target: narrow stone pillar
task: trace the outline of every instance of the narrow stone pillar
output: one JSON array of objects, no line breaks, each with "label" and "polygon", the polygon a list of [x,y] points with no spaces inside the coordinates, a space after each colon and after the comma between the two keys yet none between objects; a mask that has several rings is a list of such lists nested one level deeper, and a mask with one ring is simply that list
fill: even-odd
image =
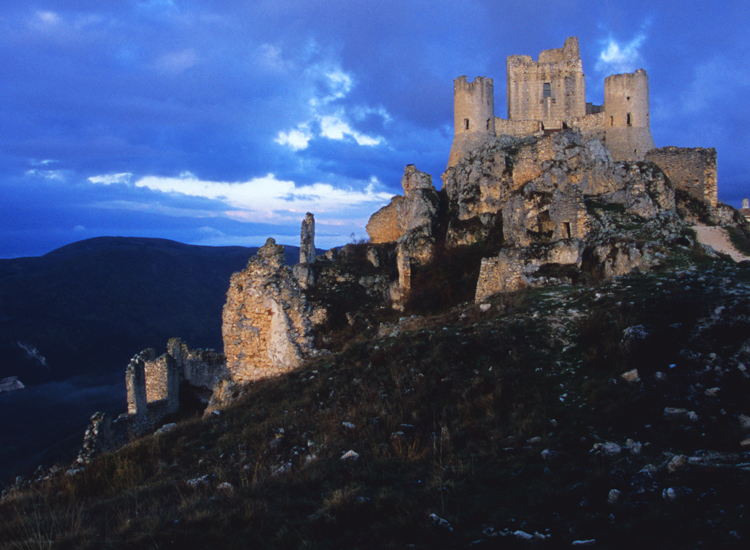
[{"label": "narrow stone pillar", "polygon": [[130,362],[126,370],[126,388],[127,394],[128,414],[133,415],[142,415],[146,413],[147,409],[146,376],[145,378],[145,361],[153,358],[154,354],[153,350],[149,349],[135,356]]},{"label": "narrow stone pillar", "polygon": [[300,264],[314,263],[316,256],[314,240],[315,234],[315,223],[313,214],[308,212],[302,224],[301,229],[300,258]]}]

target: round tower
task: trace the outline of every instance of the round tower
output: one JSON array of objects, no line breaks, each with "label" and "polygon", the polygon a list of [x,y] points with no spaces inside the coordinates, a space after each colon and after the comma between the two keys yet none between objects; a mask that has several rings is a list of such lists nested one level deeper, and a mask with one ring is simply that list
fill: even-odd
[{"label": "round tower", "polygon": [[653,139],[650,130],[649,99],[649,86],[647,73],[642,68],[633,73],[612,75],[605,79],[605,125],[607,145],[615,160],[642,160],[646,152],[654,147]]},{"label": "round tower", "polygon": [[468,82],[466,76],[462,76],[454,80],[454,139],[447,167],[453,166],[470,151],[483,142],[486,138],[495,136],[494,97],[493,79],[478,76],[473,82]]},{"label": "round tower", "polygon": [[454,81],[454,128],[456,136],[468,132],[475,132],[494,136],[495,132],[494,101],[494,93],[493,82],[492,78],[478,77],[472,82],[468,82],[466,76],[461,76]]}]

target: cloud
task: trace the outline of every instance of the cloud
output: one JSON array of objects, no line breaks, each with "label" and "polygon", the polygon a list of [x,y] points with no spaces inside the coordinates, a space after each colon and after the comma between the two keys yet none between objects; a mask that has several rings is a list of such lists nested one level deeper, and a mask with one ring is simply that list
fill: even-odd
[{"label": "cloud", "polygon": [[[353,121],[362,122],[368,115],[377,115],[385,121],[390,120],[390,115],[383,107],[375,108],[365,105],[347,105],[345,101],[356,86],[355,78],[349,73],[343,70],[338,62],[331,60],[332,54],[324,53],[327,58],[309,64],[300,76],[302,83],[302,93],[306,94],[307,112],[295,129],[278,132],[274,141],[295,151],[306,149],[310,141],[318,137],[338,141],[351,139],[361,146],[373,147],[385,142],[384,137],[368,135],[356,129]],[[280,49],[266,45],[264,49],[273,60],[281,60],[282,56]],[[313,43],[308,45],[306,50],[314,55],[319,55],[317,44]],[[304,94],[300,99],[306,99]]]},{"label": "cloud", "polygon": [[333,115],[320,117],[321,131],[320,136],[335,140],[342,140],[348,136],[352,137],[359,145],[368,146],[375,146],[380,144],[384,138],[377,137],[373,137],[362,134],[354,130],[338,116]]},{"label": "cloud", "polygon": [[690,114],[707,109],[714,103],[719,101],[724,102],[738,92],[743,96],[750,90],[750,77],[746,72],[737,70],[733,62],[722,54],[696,66],[690,86],[687,93],[683,94],[681,103],[683,111]]},{"label": "cloud", "polygon": [[95,176],[89,177],[88,179],[91,183],[108,185],[115,184],[126,184],[130,183],[133,176],[133,174],[129,173],[118,173],[116,174],[111,174]]},{"label": "cloud", "polygon": [[628,42],[624,43],[616,41],[612,36],[603,42],[604,46],[600,53],[596,66],[597,71],[611,74],[632,73],[642,65],[642,60],[639,49],[647,39],[645,33],[640,33]]},{"label": "cloud", "polygon": [[65,175],[65,171],[61,170],[45,170],[29,169],[25,174],[30,177],[38,177],[43,178],[48,180],[59,181],[65,181],[66,177]]},{"label": "cloud", "polygon": [[[352,182],[352,187],[344,188],[336,187],[328,183],[316,183],[298,186],[292,181],[277,179],[273,173],[243,182],[222,182],[201,180],[189,173],[184,173],[177,177],[146,176],[135,181],[134,187],[169,194],[201,198],[222,202],[225,206],[221,212],[190,210],[163,204],[143,203],[132,201],[117,201],[116,207],[154,211],[167,214],[198,217],[203,215],[214,216],[222,215],[239,221],[262,223],[281,223],[298,220],[299,215],[309,211],[329,217],[328,223],[336,224],[337,220],[358,218],[364,220],[381,205],[387,203],[392,198],[392,193],[377,190],[382,187],[375,177],[366,182]],[[123,173],[90,177],[90,183],[107,185],[127,179]]]},{"label": "cloud", "polygon": [[154,64],[155,68],[165,73],[178,74],[193,68],[197,64],[199,57],[193,49],[187,49],[179,51],[174,51],[163,55],[156,60]]},{"label": "cloud", "polygon": [[289,132],[280,132],[274,141],[282,145],[287,145],[294,151],[306,149],[309,142],[313,137],[309,130],[309,126],[306,124],[300,124],[297,129],[290,130]]},{"label": "cloud", "polygon": [[55,25],[59,23],[61,19],[59,15],[54,12],[50,11],[37,11],[36,13],[37,21],[45,25]]}]

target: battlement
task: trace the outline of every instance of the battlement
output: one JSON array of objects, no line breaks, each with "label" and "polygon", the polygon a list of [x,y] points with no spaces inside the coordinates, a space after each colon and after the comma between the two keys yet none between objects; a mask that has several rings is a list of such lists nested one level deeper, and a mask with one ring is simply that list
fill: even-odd
[{"label": "battlement", "polygon": [[645,153],[654,147],[650,126],[648,76],[642,68],[631,74],[613,75],[605,79],[605,105],[601,106],[586,103],[585,80],[577,37],[568,37],[562,48],[543,50],[536,62],[529,55],[512,55],[507,58],[507,120],[495,117],[492,79],[481,77],[470,83],[465,75],[454,80],[454,140],[448,165],[453,166],[462,158],[486,141],[487,136],[509,135],[519,137],[575,127],[580,129],[586,136],[601,139],[609,149],[615,160],[643,160]]}]

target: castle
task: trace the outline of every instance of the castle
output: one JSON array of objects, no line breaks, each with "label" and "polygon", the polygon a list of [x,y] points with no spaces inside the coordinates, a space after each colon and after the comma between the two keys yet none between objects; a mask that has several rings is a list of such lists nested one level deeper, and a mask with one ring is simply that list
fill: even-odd
[{"label": "castle", "polygon": [[515,55],[507,57],[507,105],[508,119],[496,117],[494,111],[494,88],[492,78],[478,77],[470,83],[465,75],[454,80],[454,139],[449,159],[448,166],[453,166],[489,137],[508,135],[519,137],[572,128],[580,129],[585,140],[594,136],[607,146],[614,160],[644,160],[646,153],[654,147],[649,118],[649,91],[648,76],[643,68],[628,74],[611,75],[605,79],[605,101],[603,106],[586,103],[585,82],[577,37],[568,37],[562,48],[542,51],[537,61],[526,55]]}]

